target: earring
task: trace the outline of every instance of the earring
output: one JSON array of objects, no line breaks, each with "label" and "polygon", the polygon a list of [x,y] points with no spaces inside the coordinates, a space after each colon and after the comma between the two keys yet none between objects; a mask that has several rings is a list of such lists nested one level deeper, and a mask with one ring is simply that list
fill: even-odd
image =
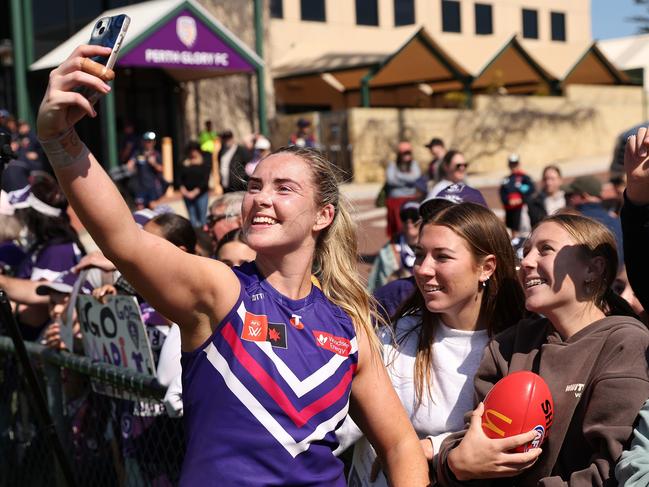
[{"label": "earring", "polygon": [[487,278],[483,281],[481,281],[481,284],[483,288],[486,288],[487,284],[487,282],[489,279],[489,277]]}]

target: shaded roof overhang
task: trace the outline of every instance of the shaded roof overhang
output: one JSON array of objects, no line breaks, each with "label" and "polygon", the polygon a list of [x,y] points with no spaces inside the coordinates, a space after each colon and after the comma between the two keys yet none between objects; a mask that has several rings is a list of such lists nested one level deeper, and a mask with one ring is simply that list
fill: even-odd
[{"label": "shaded roof overhang", "polygon": [[132,19],[117,63],[117,67],[153,67],[165,69],[171,76],[179,80],[197,79],[225,74],[252,72],[263,69],[264,62],[256,53],[240,40],[206,9],[195,0],[154,0],[105,11],[66,41],[32,64],[30,70],[51,69],[61,64],[78,45],[88,42],[93,27],[99,18],[121,14],[126,14]]},{"label": "shaded roof overhang", "polygon": [[562,80],[562,85],[573,84],[602,84],[609,85],[632,84],[628,76],[623,72],[617,69],[598,47],[597,43],[593,43],[578,59],[569,69]]},{"label": "shaded roof overhang", "polygon": [[362,81],[372,88],[383,87],[385,88],[416,84],[427,84],[435,91],[447,91],[463,89],[470,77],[469,73],[446,52],[422,27],[410,36],[397,50],[368,72]]},{"label": "shaded roof overhang", "polygon": [[290,74],[286,74],[274,77],[275,82],[297,81],[301,80],[303,81],[319,79],[329,83],[338,90],[348,90],[359,89],[363,77],[369,70],[377,65],[377,63],[362,62],[362,63],[343,67],[319,69],[296,72]]},{"label": "shaded roof overhang", "polygon": [[529,53],[521,44],[514,35],[493,57],[480,71],[475,77],[470,88],[477,90],[484,90],[495,87],[504,87],[513,93],[529,93],[538,91],[541,86],[545,86],[551,92],[558,80],[545,70]]}]

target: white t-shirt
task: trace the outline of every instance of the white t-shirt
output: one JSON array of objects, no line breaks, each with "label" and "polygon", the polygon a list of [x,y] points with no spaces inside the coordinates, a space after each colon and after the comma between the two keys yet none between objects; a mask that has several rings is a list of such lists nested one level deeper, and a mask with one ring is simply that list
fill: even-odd
[{"label": "white t-shirt", "polygon": [[[391,381],[420,439],[430,437],[436,454],[444,438],[453,432],[461,430],[464,426],[464,414],[473,409],[473,381],[489,338],[486,330],[472,331],[457,330],[440,323],[436,330],[432,346],[431,395],[425,394],[420,405],[416,408],[414,369],[421,317],[413,315],[402,318],[397,322],[395,336],[397,347],[393,345],[392,333],[386,331],[381,334],[384,358]],[[342,452],[357,440],[350,480],[356,470],[361,480],[369,472],[376,455],[371,446],[351,419],[347,418],[337,433],[341,445],[335,453]],[[385,477],[381,474],[374,485],[388,485]]]}]

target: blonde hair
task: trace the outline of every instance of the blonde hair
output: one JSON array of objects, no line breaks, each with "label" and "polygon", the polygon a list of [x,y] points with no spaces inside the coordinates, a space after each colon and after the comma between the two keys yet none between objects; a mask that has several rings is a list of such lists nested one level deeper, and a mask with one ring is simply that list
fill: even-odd
[{"label": "blonde hair", "polygon": [[374,328],[373,318],[378,320],[377,303],[367,290],[357,270],[358,252],[356,226],[350,214],[350,205],[346,198],[339,192],[340,179],[337,173],[337,168],[318,151],[313,149],[288,146],[277,150],[272,154],[287,153],[302,159],[308,166],[311,172],[316,204],[320,208],[330,204],[336,209],[332,223],[319,234],[316,244],[312,272],[320,282],[322,291],[330,301],[341,308],[352,320],[356,333],[365,335],[374,351],[380,352],[380,342]]},{"label": "blonde hair", "polygon": [[7,241],[15,240],[19,238],[22,227],[20,220],[14,215],[0,215],[0,243]]}]

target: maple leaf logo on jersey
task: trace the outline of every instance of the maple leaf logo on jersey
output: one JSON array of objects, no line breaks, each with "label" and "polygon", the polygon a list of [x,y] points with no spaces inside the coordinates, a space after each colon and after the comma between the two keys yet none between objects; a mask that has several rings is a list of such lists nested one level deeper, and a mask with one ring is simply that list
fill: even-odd
[{"label": "maple leaf logo on jersey", "polygon": [[269,331],[269,339],[274,342],[276,342],[281,338],[279,333],[278,330],[274,329],[271,328]]},{"label": "maple leaf logo on jersey", "polygon": [[268,323],[268,331],[267,340],[273,347],[278,348],[287,348],[287,325],[283,323]]}]

